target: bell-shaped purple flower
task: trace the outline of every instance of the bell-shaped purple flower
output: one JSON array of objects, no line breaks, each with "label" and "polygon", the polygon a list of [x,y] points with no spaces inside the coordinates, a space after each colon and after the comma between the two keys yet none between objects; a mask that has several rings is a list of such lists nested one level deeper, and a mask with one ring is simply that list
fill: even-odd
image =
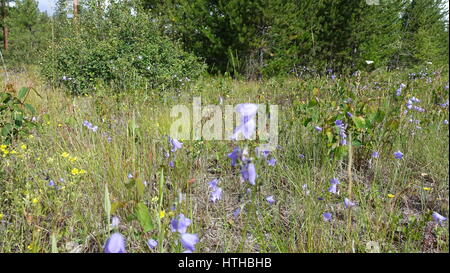
[{"label": "bell-shaped purple flower", "polygon": [[394,153],[394,158],[397,159],[402,159],[403,157],[403,153],[399,151],[395,152]]},{"label": "bell-shaped purple flower", "polygon": [[350,208],[356,205],[355,204],[355,203],[350,200],[351,199],[346,198],[345,197],[344,202],[346,208]]},{"label": "bell-shaped purple flower", "polygon": [[107,253],[126,253],[125,244],[125,238],[119,233],[115,233],[110,236],[110,237],[106,242],[104,248],[104,252]]},{"label": "bell-shaped purple flower", "polygon": [[336,184],[340,184],[339,180],[337,178],[333,178],[330,180],[330,184],[333,184],[331,185]]},{"label": "bell-shaped purple flower", "polygon": [[172,145],[171,150],[171,152],[176,152],[177,149],[181,149],[183,145],[184,144],[180,142],[176,139],[169,137],[170,144]]},{"label": "bell-shaped purple flower", "polygon": [[120,223],[120,219],[118,217],[114,216],[113,218],[112,216],[111,225],[110,224],[111,229],[119,228],[118,227]]},{"label": "bell-shaped purple flower", "polygon": [[271,206],[275,201],[275,200],[273,196],[268,196],[267,198],[266,196],[266,200]]},{"label": "bell-shaped purple flower", "polygon": [[241,212],[241,207],[237,208],[233,213],[233,215],[235,218],[238,217]]},{"label": "bell-shaped purple flower", "polygon": [[332,219],[332,214],[328,212],[324,212],[326,213],[323,213],[323,217],[324,221],[331,221]]},{"label": "bell-shaped purple flower", "polygon": [[215,188],[217,187],[219,181],[218,179],[214,179],[212,180],[208,183],[209,187],[214,189]]},{"label": "bell-shaped purple flower", "polygon": [[158,243],[157,241],[153,239],[149,239],[147,243],[147,245],[148,245],[150,249],[154,249],[158,244]]},{"label": "bell-shaped purple flower", "polygon": [[273,158],[271,158],[268,160],[267,161],[268,165],[271,166],[275,166],[276,162],[276,159],[272,157]]},{"label": "bell-shaped purple flower", "polygon": [[257,177],[255,167],[253,163],[248,163],[242,167],[241,174],[244,181],[250,181],[248,182],[252,185],[255,185],[256,175]]},{"label": "bell-shaped purple flower", "polygon": [[212,193],[211,192],[211,196],[210,200],[215,203],[216,201],[221,199],[222,193],[222,189],[219,187],[215,187]]},{"label": "bell-shaped purple flower", "polygon": [[432,217],[435,223],[436,222],[438,224],[442,224],[442,222],[447,220],[447,218],[443,216],[436,212],[433,212]]},{"label": "bell-shaped purple flower", "polygon": [[257,112],[258,106],[257,104],[249,103],[245,103],[243,104],[238,104],[236,107],[236,111],[240,114],[242,119],[245,117],[249,118],[255,116]]},{"label": "bell-shaped purple flower", "polygon": [[199,240],[197,235],[196,234],[184,233],[180,235],[182,236],[181,237],[180,240],[183,247],[187,250],[192,252],[195,251],[195,246],[198,242]]},{"label": "bell-shaped purple flower", "polygon": [[233,167],[236,165],[237,160],[240,156],[240,151],[239,147],[235,147],[233,151],[234,152],[229,153],[228,156],[231,160],[232,161],[231,164]]},{"label": "bell-shaped purple flower", "polygon": [[255,131],[256,127],[256,123],[254,118],[256,115],[258,107],[257,104],[247,103],[243,103],[245,104],[240,104],[236,106],[236,110],[240,115],[241,117],[240,124],[236,129],[232,137],[230,138],[235,139],[237,139],[237,137],[241,132],[245,139],[251,139],[251,138]]},{"label": "bell-shaped purple flower", "polygon": [[265,159],[266,158],[267,158],[270,153],[271,152],[267,150],[263,150],[261,153]]},{"label": "bell-shaped purple flower", "polygon": [[180,214],[177,218],[178,219],[172,219],[170,223],[170,227],[172,232],[178,232],[182,234],[187,232],[187,227],[191,224],[191,220],[190,219],[185,217],[184,214]]},{"label": "bell-shaped purple flower", "polygon": [[328,190],[329,192],[333,194],[337,194],[337,184],[331,184],[331,185]]}]

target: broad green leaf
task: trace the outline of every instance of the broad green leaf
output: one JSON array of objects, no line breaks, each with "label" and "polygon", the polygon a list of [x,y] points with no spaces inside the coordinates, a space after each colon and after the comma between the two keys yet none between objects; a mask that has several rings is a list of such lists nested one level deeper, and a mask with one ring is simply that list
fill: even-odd
[{"label": "broad green leaf", "polygon": [[366,127],[366,122],[364,118],[363,117],[354,115],[353,117],[352,115],[352,119],[356,127],[356,128],[361,129],[367,128]]},{"label": "broad green leaf", "polygon": [[352,141],[352,146],[358,147],[363,145],[362,144],[361,141],[360,141],[356,139]]},{"label": "broad green leaf", "polygon": [[108,187],[106,183],[105,185],[104,192],[104,208],[107,218],[107,222],[109,226],[111,215],[111,204]]},{"label": "broad green leaf", "polygon": [[24,104],[25,108],[33,115],[34,115],[36,111],[35,110],[33,106],[29,104]]},{"label": "broad green leaf", "polygon": [[142,198],[144,194],[145,186],[141,178],[140,177],[136,179],[135,184],[137,192],[139,198]]},{"label": "broad green leaf", "polygon": [[58,253],[57,242],[56,237],[54,233],[52,233],[51,236],[51,252],[54,253]]},{"label": "broad green leaf", "polygon": [[336,148],[336,157],[339,159],[341,159],[345,157],[346,155],[347,157],[348,151],[348,146],[340,146]]},{"label": "broad green leaf", "polygon": [[333,135],[331,131],[329,130],[327,130],[326,133],[328,140],[328,141],[330,144],[333,140]]},{"label": "broad green leaf", "polygon": [[27,94],[29,90],[28,88],[24,87],[23,87],[19,90],[18,95],[18,99],[22,100]]},{"label": "broad green leaf", "polygon": [[1,135],[5,137],[9,135],[11,131],[12,126],[10,125],[12,124],[6,124],[1,130]]},{"label": "broad green leaf", "polygon": [[153,229],[153,225],[150,213],[149,214],[149,210],[147,207],[144,203],[140,202],[141,203],[138,203],[136,208],[135,211],[136,216],[144,232],[148,232],[152,230]]},{"label": "broad green leaf", "polygon": [[111,205],[111,215],[114,214],[115,214],[115,213],[119,207],[123,206],[123,203],[118,201],[119,202],[113,202]]},{"label": "broad green leaf", "polygon": [[314,88],[313,90],[313,94],[314,96],[318,96],[319,94],[319,89],[318,88]]},{"label": "broad green leaf", "polygon": [[372,113],[368,116],[368,120],[367,121],[369,126],[372,127],[374,124],[382,121],[384,117],[384,112],[380,110],[378,110]]}]

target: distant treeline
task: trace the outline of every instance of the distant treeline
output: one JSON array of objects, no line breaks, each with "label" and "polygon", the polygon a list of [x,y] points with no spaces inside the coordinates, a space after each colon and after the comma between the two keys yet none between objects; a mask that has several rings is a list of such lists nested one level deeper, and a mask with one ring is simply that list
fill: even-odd
[{"label": "distant treeline", "polygon": [[[430,63],[437,66],[446,66],[449,61],[448,13],[443,0],[260,0],[143,0],[139,1],[119,1],[133,10],[128,16],[133,17],[133,12],[149,14],[148,25],[181,46],[184,51],[195,55],[205,62],[210,73],[226,73],[254,78],[292,73],[296,75],[315,73],[325,73],[331,70],[335,73],[351,73],[359,69],[388,69],[407,68]],[[56,37],[63,36],[68,27],[53,27],[62,21],[75,20],[89,9],[98,8],[99,12],[108,9],[111,1],[89,0],[78,0],[77,16],[73,16],[73,1],[59,0],[53,20],[38,12],[36,2],[32,0],[17,0],[15,7],[11,7],[3,22],[9,27],[9,48],[5,55],[22,62],[38,62],[41,54]]]}]

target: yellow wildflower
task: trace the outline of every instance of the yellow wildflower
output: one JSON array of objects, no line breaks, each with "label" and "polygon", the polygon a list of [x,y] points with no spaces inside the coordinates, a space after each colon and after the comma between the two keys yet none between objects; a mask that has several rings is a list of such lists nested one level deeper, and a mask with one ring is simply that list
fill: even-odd
[{"label": "yellow wildflower", "polygon": [[39,202],[40,201],[36,198],[33,198],[32,201],[33,204],[35,204]]},{"label": "yellow wildflower", "polygon": [[165,216],[165,211],[163,210],[159,212],[159,215],[160,219],[164,218]]},{"label": "yellow wildflower", "polygon": [[32,244],[31,244],[27,246],[28,251],[29,250],[32,250]]},{"label": "yellow wildflower", "polygon": [[28,147],[24,144],[23,144],[20,146],[22,150],[26,150],[27,148]]},{"label": "yellow wildflower", "polygon": [[390,198],[394,198],[396,196],[392,194],[390,194],[386,195]]},{"label": "yellow wildflower", "polygon": [[432,189],[428,187],[423,187],[423,190],[428,191],[430,191]]},{"label": "yellow wildflower", "polygon": [[82,169],[80,169],[79,172],[79,174],[85,174],[86,172],[86,170]]},{"label": "yellow wildflower", "polygon": [[2,220],[4,216],[4,214],[0,213],[0,220]]},{"label": "yellow wildflower", "polygon": [[13,154],[17,154],[18,153],[14,150],[13,150],[9,153]]},{"label": "yellow wildflower", "polygon": [[73,168],[71,171],[72,174],[75,175],[79,174],[79,170],[77,168]]},{"label": "yellow wildflower", "polygon": [[7,147],[8,146],[3,144],[1,145],[0,146],[0,150],[5,150]]},{"label": "yellow wildflower", "polygon": [[73,163],[74,162],[77,160],[77,157],[71,157],[70,156],[69,161]]},{"label": "yellow wildflower", "polygon": [[64,152],[60,155],[65,158],[69,157],[69,153],[65,152]]}]

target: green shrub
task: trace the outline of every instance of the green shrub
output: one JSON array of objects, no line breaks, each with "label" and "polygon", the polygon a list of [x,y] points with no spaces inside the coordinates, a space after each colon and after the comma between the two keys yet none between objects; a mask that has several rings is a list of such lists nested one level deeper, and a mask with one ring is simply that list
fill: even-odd
[{"label": "green shrub", "polygon": [[64,36],[58,37],[46,53],[45,60],[42,64],[43,74],[53,83],[65,85],[73,94],[96,92],[94,91],[102,86],[112,87],[117,91],[128,89],[141,88],[176,87],[198,77],[204,70],[204,65],[195,56],[185,52],[175,43],[160,34],[154,25],[155,20],[142,10],[136,10],[127,4],[119,3],[114,3],[105,8],[90,6],[85,7],[82,13],[74,19],[63,18],[59,27],[65,29]]},{"label": "green shrub", "polygon": [[10,143],[19,136],[27,133],[31,128],[35,126],[31,116],[35,114],[34,107],[25,102],[30,89],[24,87],[17,91],[11,88],[5,92],[0,93],[0,143]]}]

